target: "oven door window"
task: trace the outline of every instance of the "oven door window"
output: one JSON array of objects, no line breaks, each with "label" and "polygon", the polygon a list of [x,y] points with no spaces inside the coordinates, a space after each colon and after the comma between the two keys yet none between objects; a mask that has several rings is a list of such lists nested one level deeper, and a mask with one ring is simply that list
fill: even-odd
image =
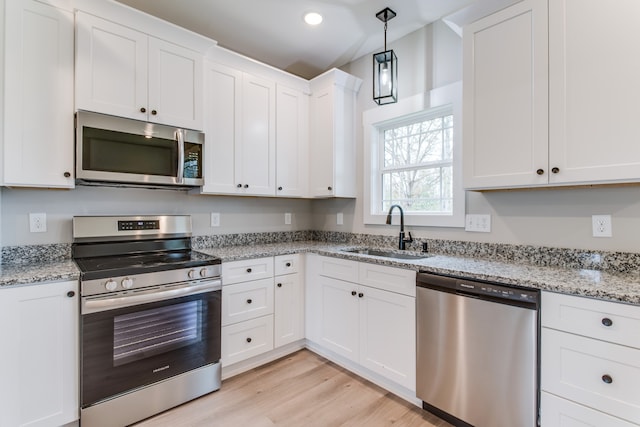
[{"label": "oven door window", "polygon": [[82,316],[82,403],[85,407],[121,393],[140,387],[219,361],[220,357],[220,290],[180,298],[89,314]]}]

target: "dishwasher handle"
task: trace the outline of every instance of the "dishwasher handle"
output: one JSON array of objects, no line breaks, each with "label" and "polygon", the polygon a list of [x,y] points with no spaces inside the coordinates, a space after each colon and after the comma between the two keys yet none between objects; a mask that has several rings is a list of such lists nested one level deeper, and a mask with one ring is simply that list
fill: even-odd
[{"label": "dishwasher handle", "polygon": [[515,286],[461,277],[439,275],[431,273],[420,272],[417,276],[416,286],[437,290],[462,296],[476,298],[484,300],[507,304],[520,306],[526,308],[537,309],[539,304],[539,290],[535,289],[527,289]]}]

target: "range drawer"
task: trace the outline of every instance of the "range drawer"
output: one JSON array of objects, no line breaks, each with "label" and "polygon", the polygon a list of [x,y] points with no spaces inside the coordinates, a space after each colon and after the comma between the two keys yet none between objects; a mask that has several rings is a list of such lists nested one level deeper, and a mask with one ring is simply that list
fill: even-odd
[{"label": "range drawer", "polygon": [[222,327],[221,346],[221,362],[225,367],[254,356],[264,353],[273,349],[273,315],[266,316],[227,326]]},{"label": "range drawer", "polygon": [[542,327],[541,348],[542,357],[541,372],[541,389],[587,406],[629,421],[640,424],[640,393],[637,388],[640,383],[640,350],[587,338]]},{"label": "range drawer", "polygon": [[594,410],[548,393],[543,392],[541,395],[541,426],[546,427],[634,427],[636,425]]},{"label": "range drawer", "polygon": [[225,286],[222,289],[222,325],[228,325],[274,313],[274,293],[273,278],[265,279]]},{"label": "range drawer", "polygon": [[267,257],[263,258],[227,262],[222,263],[222,276],[223,286],[226,285],[255,280],[273,277],[273,257]]},{"label": "range drawer", "polygon": [[640,307],[619,303],[610,302],[574,296],[542,292],[542,326],[628,346],[640,349]]},{"label": "range drawer", "polygon": [[301,257],[300,254],[290,254],[288,255],[282,255],[274,257],[274,268],[276,276],[297,273],[300,271],[301,267],[300,261]]}]

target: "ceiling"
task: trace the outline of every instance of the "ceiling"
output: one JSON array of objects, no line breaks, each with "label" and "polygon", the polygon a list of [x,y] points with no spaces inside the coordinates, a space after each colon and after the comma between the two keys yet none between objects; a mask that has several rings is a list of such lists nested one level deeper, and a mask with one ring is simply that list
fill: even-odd
[{"label": "ceiling", "polygon": [[[388,25],[387,39],[390,43],[436,20],[448,17],[445,21],[456,30],[465,23],[519,0],[232,0],[117,0],[122,3],[216,40],[220,46],[297,75],[309,79],[333,67],[339,67],[366,54],[383,49],[384,41],[384,24],[375,17],[376,13],[388,6],[398,14]],[[311,11],[322,13],[324,21],[317,27],[308,26],[303,20],[303,15]]]}]

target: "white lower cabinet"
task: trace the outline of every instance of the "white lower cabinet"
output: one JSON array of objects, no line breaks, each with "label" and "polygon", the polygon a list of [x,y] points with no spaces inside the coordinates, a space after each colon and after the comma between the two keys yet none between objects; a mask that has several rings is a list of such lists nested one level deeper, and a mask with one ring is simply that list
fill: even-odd
[{"label": "white lower cabinet", "polygon": [[638,345],[638,323],[640,319],[640,307],[572,296],[542,292],[541,370],[541,418],[543,427],[575,427],[582,426],[603,427],[640,425],[640,393],[637,388],[640,383],[640,349]]},{"label": "white lower cabinet", "polygon": [[[309,271],[307,289],[308,306],[317,305],[308,316],[307,338],[324,348],[410,390],[415,390],[415,272],[396,268],[320,256],[310,256],[308,264]],[[351,280],[356,273],[357,281],[339,280],[340,272]],[[366,286],[362,283],[371,283],[375,286]]]},{"label": "white lower cabinet", "polygon": [[0,426],[58,426],[73,422],[79,418],[78,319],[78,281],[66,281],[53,283],[37,284],[0,290],[0,340],[2,347],[0,354]]},{"label": "white lower cabinet", "polygon": [[299,254],[287,255],[229,262],[222,265],[222,330],[221,357],[223,366],[228,366],[265,353],[304,338],[304,293],[300,282],[301,258]]}]

